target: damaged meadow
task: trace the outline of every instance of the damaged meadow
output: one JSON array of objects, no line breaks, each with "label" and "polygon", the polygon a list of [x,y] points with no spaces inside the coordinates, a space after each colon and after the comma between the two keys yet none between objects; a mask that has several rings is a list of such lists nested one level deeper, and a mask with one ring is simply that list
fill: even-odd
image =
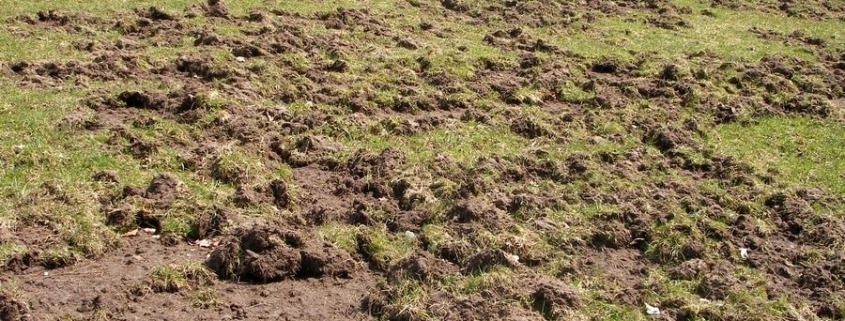
[{"label": "damaged meadow", "polygon": [[130,1],[18,0],[0,4],[0,320],[845,320],[845,1],[841,0],[488,0],[333,0],[329,1],[141,0]]}]

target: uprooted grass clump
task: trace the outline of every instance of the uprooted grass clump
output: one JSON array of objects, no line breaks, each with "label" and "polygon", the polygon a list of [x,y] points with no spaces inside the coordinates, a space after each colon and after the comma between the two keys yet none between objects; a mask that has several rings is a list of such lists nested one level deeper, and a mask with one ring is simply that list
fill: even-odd
[{"label": "uprooted grass clump", "polygon": [[212,285],[214,281],[213,273],[199,263],[190,263],[177,266],[159,266],[154,268],[149,274],[146,286],[154,292],[163,292],[174,293],[186,290],[196,290],[206,286]]}]

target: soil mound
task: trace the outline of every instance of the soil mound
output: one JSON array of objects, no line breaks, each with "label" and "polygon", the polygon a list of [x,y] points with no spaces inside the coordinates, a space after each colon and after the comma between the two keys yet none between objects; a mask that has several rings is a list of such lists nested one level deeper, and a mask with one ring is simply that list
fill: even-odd
[{"label": "soil mound", "polygon": [[311,244],[298,232],[275,227],[263,226],[239,228],[228,237],[212,252],[205,264],[220,276],[226,278],[233,278],[251,282],[264,283],[294,278],[331,276],[350,277],[355,270],[356,264],[349,254],[342,250],[329,245]]}]

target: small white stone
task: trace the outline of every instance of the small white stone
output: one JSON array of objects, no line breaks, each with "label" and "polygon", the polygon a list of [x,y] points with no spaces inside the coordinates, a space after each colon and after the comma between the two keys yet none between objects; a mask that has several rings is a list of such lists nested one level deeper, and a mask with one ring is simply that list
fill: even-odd
[{"label": "small white stone", "polygon": [[410,231],[405,231],[404,233],[405,237],[411,240],[415,240],[417,237],[415,233]]},{"label": "small white stone", "polygon": [[748,258],[748,254],[749,250],[748,248],[740,248],[740,255],[743,259],[747,259]]},{"label": "small white stone", "polygon": [[143,231],[150,234],[155,234],[156,230],[155,228],[144,228]]},{"label": "small white stone", "polygon": [[200,247],[207,248],[212,246],[212,242],[210,240],[204,239],[205,240],[201,240],[197,241],[197,245]]},{"label": "small white stone", "polygon": [[652,316],[660,315],[661,313],[660,309],[658,307],[652,306],[646,303],[645,305],[646,309],[646,313],[649,315],[654,315]]},{"label": "small white stone", "polygon": [[49,276],[49,272],[47,271],[46,271],[42,274],[46,277],[47,276]]},{"label": "small white stone", "polygon": [[234,59],[238,62],[245,62],[246,60],[246,58],[244,57],[238,56]]}]

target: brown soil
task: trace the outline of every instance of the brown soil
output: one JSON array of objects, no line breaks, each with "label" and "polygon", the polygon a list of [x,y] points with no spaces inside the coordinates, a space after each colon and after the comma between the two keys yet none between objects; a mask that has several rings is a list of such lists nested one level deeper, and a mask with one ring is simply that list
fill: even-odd
[{"label": "brown soil", "polygon": [[351,277],[356,269],[356,265],[348,253],[342,250],[329,245],[317,244],[305,244],[307,239],[295,231],[261,226],[238,229],[210,254],[206,264],[219,275],[223,277],[259,283],[265,283],[287,279],[311,277]]},{"label": "brown soil", "polygon": [[125,239],[121,249],[95,262],[86,262],[61,270],[29,269],[27,273],[15,276],[18,290],[25,295],[21,298],[0,297],[0,304],[3,320],[41,320],[59,316],[87,319],[101,316],[111,320],[130,320],[140,318],[167,320],[179,320],[187,317],[197,320],[232,320],[285,319],[308,320],[343,319],[357,320],[366,319],[366,315],[357,308],[371,281],[365,274],[355,279],[335,278],[303,278],[259,285],[245,286],[236,282],[216,282],[210,288],[215,293],[216,303],[210,307],[193,306],[190,302],[190,292],[184,291],[173,294],[146,291],[147,276],[154,267],[201,261],[210,250],[184,244],[168,247],[144,233]]}]

